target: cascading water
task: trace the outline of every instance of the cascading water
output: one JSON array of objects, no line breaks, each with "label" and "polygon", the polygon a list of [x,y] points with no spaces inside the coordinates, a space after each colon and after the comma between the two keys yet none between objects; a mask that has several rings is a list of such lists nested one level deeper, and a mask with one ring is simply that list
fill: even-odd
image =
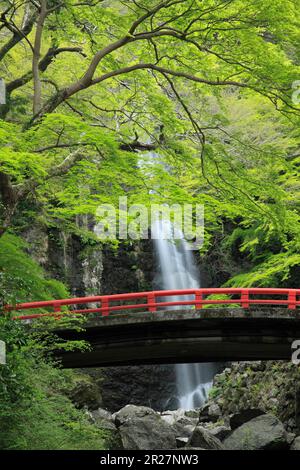
[{"label": "cascading water", "polygon": [[[160,269],[160,276],[159,283],[161,288],[167,290],[172,290],[194,288],[200,288],[200,275],[197,269],[191,250],[188,249],[187,243],[184,239],[182,233],[174,235],[174,231],[170,221],[159,220],[155,222],[152,227],[152,237],[154,241]],[[205,363],[200,364],[176,364],[176,374],[177,390],[180,408],[187,409],[193,409],[199,407],[206,401],[208,392],[211,386],[213,378],[217,371],[215,364]],[[189,300],[189,296],[185,296],[184,300]]]}]

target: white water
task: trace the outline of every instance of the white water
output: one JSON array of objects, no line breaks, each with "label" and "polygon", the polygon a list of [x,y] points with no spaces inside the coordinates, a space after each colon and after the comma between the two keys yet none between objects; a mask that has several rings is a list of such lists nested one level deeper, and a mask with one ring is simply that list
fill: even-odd
[{"label": "white water", "polygon": [[[182,239],[174,241],[174,237],[171,223],[167,221],[158,221],[153,224],[152,229],[152,237],[154,241],[159,263],[160,277],[158,281],[160,288],[167,290],[172,290],[194,288],[200,287],[200,274],[196,266],[192,251],[187,248],[187,243],[181,234],[176,234]],[[214,364],[206,363],[200,364],[176,364],[176,374],[177,390],[180,407],[187,410],[199,407],[206,401],[209,390],[212,384],[213,377],[216,372],[216,368]],[[189,296],[181,297],[180,300],[189,300]],[[168,234],[167,238],[163,239],[163,234]],[[175,296],[167,300],[176,300]]]}]

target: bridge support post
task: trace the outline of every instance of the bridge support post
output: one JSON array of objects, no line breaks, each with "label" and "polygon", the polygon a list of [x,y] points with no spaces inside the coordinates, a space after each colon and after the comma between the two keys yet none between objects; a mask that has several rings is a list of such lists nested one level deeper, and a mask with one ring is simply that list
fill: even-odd
[{"label": "bridge support post", "polygon": [[296,309],[296,291],[292,290],[290,290],[288,296],[288,309]]},{"label": "bridge support post", "polygon": [[[149,293],[151,294],[148,294],[147,299],[147,303],[150,304],[154,304],[155,302],[155,295],[153,293]],[[149,312],[153,312],[157,311],[157,310],[156,306],[149,306],[148,309]]]},{"label": "bridge support post", "polygon": [[202,305],[203,295],[201,291],[196,291],[195,294],[195,308],[198,309],[202,309]]},{"label": "bridge support post", "polygon": [[102,312],[102,316],[108,316],[109,314],[109,302],[107,297],[103,297],[101,301],[101,308],[103,309]]},{"label": "bridge support post", "polygon": [[61,311],[61,306],[58,304],[59,305],[55,304],[54,307],[55,316],[55,320],[59,320],[61,319],[61,315],[59,314]]},{"label": "bridge support post", "polygon": [[248,289],[243,289],[241,292],[241,307],[247,309],[249,308],[249,293]]}]

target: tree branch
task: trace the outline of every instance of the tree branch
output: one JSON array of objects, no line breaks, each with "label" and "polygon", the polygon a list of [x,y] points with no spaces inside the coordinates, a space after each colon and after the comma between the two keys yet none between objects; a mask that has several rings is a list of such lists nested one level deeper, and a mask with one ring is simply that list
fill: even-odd
[{"label": "tree branch", "polygon": [[0,172],[0,190],[1,200],[3,207],[3,221],[0,227],[0,237],[5,233],[10,226],[19,202],[25,198],[37,188],[43,182],[55,177],[63,176],[78,162],[86,157],[86,155],[82,153],[82,149],[77,149],[76,151],[70,154],[58,165],[50,169],[50,170],[42,182],[34,179],[28,179],[25,183],[14,185],[11,183],[10,176],[3,172]]},{"label": "tree branch", "polygon": [[90,85],[91,86],[106,80],[115,76],[128,73],[137,70],[145,69],[154,70],[162,74],[166,74],[187,79],[195,82],[200,83],[216,86],[233,86],[246,88],[248,85],[244,83],[236,81],[228,80],[211,80],[195,76],[195,75],[180,71],[177,71],[163,67],[150,63],[141,63],[122,68],[115,71],[109,72],[93,80]]},{"label": "tree branch", "polygon": [[[58,48],[50,47],[46,53],[39,63],[39,69],[41,72],[45,72],[52,62],[56,56],[60,54],[65,52],[78,53],[84,57],[87,57],[83,52],[81,47],[62,47]],[[26,73],[22,76],[12,81],[6,85],[6,90],[8,94],[11,94],[14,90],[23,86],[31,80],[33,76],[32,70]]]},{"label": "tree branch", "polygon": [[46,179],[48,179],[59,176],[65,175],[76,163],[85,158],[86,158],[86,155],[82,153],[82,149],[77,149],[77,150],[67,156],[63,161],[63,162],[58,165],[50,170]]},{"label": "tree branch", "polygon": [[120,145],[120,149],[125,151],[134,152],[139,151],[137,150],[144,151],[152,151],[157,149],[158,148],[158,144],[154,143],[142,143],[137,140],[134,141],[129,143],[121,143]]},{"label": "tree branch", "polygon": [[37,11],[31,13],[29,8],[25,11],[22,28],[20,29],[10,25],[4,14],[1,15],[1,19],[0,21],[4,23],[7,28],[14,34],[9,41],[5,44],[4,44],[0,50],[0,62],[10,50],[21,41],[28,36],[32,29],[37,15]]},{"label": "tree branch", "polygon": [[85,86],[80,81],[66,89],[61,90],[49,100],[45,104],[42,108],[40,113],[36,114],[27,125],[28,128],[37,120],[41,118],[44,114],[53,112],[59,105],[81,90],[86,89],[96,84],[103,82],[108,79],[116,76],[133,72],[133,71],[146,69],[150,70],[154,70],[161,73],[183,78],[199,83],[215,86],[232,86],[248,88],[247,84],[240,82],[229,80],[210,80],[193,75],[185,72],[177,71],[149,63],[141,63],[126,67],[113,71],[109,72],[91,81]]}]

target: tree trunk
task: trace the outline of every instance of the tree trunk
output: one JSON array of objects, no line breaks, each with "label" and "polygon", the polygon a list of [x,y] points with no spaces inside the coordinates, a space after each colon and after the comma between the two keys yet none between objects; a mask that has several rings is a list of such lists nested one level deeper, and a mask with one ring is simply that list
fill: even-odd
[{"label": "tree trunk", "polygon": [[34,45],[32,66],[33,82],[34,93],[33,100],[33,114],[36,115],[40,111],[41,107],[41,84],[39,67],[40,53],[41,52],[42,36],[45,19],[47,15],[47,5],[46,0],[41,0],[41,7],[40,12],[37,23]]},{"label": "tree trunk", "polygon": [[10,226],[18,201],[17,193],[13,187],[11,183],[10,178],[6,173],[0,172],[0,185],[1,205],[3,206],[2,215],[2,222],[0,226],[0,238]]}]

